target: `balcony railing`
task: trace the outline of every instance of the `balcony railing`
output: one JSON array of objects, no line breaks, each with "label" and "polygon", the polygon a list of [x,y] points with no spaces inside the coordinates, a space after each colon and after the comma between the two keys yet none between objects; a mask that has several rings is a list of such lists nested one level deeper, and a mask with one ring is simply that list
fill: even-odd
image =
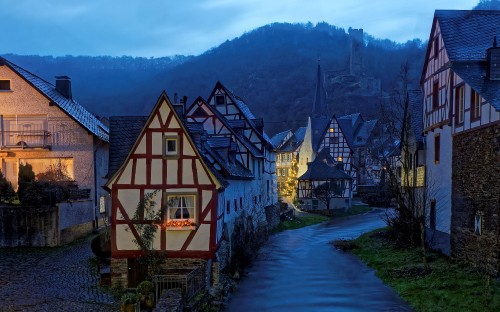
[{"label": "balcony railing", "polygon": [[50,141],[51,134],[49,131],[41,130],[35,130],[31,131],[2,131],[1,142],[1,149],[25,149],[36,148],[51,149],[51,139]]}]

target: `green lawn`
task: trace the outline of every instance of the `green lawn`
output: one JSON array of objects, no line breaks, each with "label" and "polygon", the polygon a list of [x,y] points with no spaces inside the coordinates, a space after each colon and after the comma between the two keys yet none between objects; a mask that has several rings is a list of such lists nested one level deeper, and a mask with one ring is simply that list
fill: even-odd
[{"label": "green lawn", "polygon": [[309,214],[311,215],[297,217],[293,220],[285,220],[281,222],[280,223],[273,231],[273,233],[276,233],[281,232],[287,230],[296,229],[311,225],[317,224],[326,221],[331,220],[331,218],[324,216],[313,214]]},{"label": "green lawn", "polygon": [[366,213],[372,209],[367,205],[352,205],[351,209],[346,211],[340,210],[331,210],[331,216],[325,216],[317,214],[312,213],[304,216],[299,216],[294,220],[286,220],[281,222],[272,232],[275,233],[287,230],[296,229],[311,225],[317,224],[326,221],[331,220],[332,218],[349,216],[359,214]]},{"label": "green lawn", "polygon": [[484,275],[479,274],[471,267],[435,253],[429,253],[430,274],[424,272],[422,262],[422,254],[420,248],[410,249],[395,249],[388,240],[379,235],[372,235],[373,231],[364,235],[354,241],[355,247],[351,252],[358,256],[368,265],[376,270],[376,274],[387,284],[394,288],[402,297],[411,304],[416,311],[500,311],[500,282],[492,279],[491,285],[487,285],[487,280]]}]

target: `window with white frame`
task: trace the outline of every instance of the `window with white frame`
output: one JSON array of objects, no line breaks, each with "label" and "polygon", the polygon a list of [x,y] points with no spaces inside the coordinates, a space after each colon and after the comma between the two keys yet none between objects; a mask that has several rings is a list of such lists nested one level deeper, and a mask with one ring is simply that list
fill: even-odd
[{"label": "window with white frame", "polygon": [[176,136],[164,136],[163,145],[163,156],[166,157],[177,157],[179,154],[179,138]]},{"label": "window with white frame", "polygon": [[166,207],[167,219],[166,223],[167,227],[175,227],[192,226],[196,225],[196,194],[166,194]]}]

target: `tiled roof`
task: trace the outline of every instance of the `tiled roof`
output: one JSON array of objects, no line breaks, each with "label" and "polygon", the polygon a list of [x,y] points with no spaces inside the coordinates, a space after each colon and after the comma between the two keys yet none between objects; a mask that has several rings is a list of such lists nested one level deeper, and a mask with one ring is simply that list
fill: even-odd
[{"label": "tiled roof", "polygon": [[452,62],[452,70],[458,75],[477,92],[498,111],[500,111],[500,81],[486,78],[486,62]]},{"label": "tiled roof", "polygon": [[480,60],[486,59],[486,50],[492,46],[494,36],[500,36],[500,11],[490,10],[486,11],[480,10],[436,10],[435,15],[438,21],[446,50],[451,61]]},{"label": "tiled roof", "polygon": [[312,141],[312,146],[314,150],[318,150],[321,142],[321,140],[330,122],[330,118],[323,116],[321,117],[311,118]]},{"label": "tiled roof", "polygon": [[303,142],[307,128],[308,127],[301,127],[297,129],[294,134],[298,141]]},{"label": "tiled roof", "polygon": [[228,178],[237,179],[249,179],[254,178],[254,175],[238,161],[232,161],[225,156],[221,155],[216,147],[212,147],[212,145],[223,145],[224,143],[228,143],[227,146],[221,146],[218,148],[232,147],[233,145],[230,141],[220,140],[218,139],[226,139],[224,138],[214,138],[216,139],[208,137],[207,144],[203,147],[204,153],[208,154],[215,159],[224,172],[220,172],[214,168],[213,168],[217,174],[221,176],[222,181],[226,181],[226,178],[222,177],[222,174],[226,174]]},{"label": "tiled roof", "polygon": [[423,142],[423,96],[421,90],[408,90],[408,99],[410,118],[411,127],[417,141],[418,142]]},{"label": "tiled roof", "polygon": [[207,139],[207,141],[208,145],[212,148],[229,148],[231,145],[231,138],[229,137],[223,137],[209,136]]},{"label": "tiled roof", "polygon": [[308,164],[308,168],[306,172],[301,176],[297,179],[300,180],[351,180],[352,178],[347,174],[343,171],[335,167],[335,163],[328,152],[324,148],[317,156],[313,162]]},{"label": "tiled roof", "polygon": [[276,134],[271,138],[271,142],[274,147],[277,148],[281,147],[282,144],[285,143],[284,140],[286,137],[291,131],[290,129]]},{"label": "tiled roof", "polygon": [[353,143],[354,147],[357,147],[366,145],[372,134],[372,133],[378,122],[378,120],[368,120],[370,121],[365,121],[360,124],[353,137]]},{"label": "tiled roof", "polygon": [[125,160],[132,148],[144,126],[148,118],[147,116],[123,116],[118,117],[110,117],[110,135],[109,158],[109,165],[108,176],[112,177],[121,166]]},{"label": "tiled roof", "polygon": [[57,91],[54,85],[1,57],[0,58],[0,62],[4,61],[7,65],[11,68],[47,97],[62,110],[87,130],[99,138],[104,141],[109,142],[109,128],[102,123],[99,119],[89,112],[82,106],[74,100],[65,97]]},{"label": "tiled roof", "polygon": [[242,128],[244,128],[245,122],[245,121],[241,119],[237,119],[235,120],[227,120],[228,125],[235,129]]}]

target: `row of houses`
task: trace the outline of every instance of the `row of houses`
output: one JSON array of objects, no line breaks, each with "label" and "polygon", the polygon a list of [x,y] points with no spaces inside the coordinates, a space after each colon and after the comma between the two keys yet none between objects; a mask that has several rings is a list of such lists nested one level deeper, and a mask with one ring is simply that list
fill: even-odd
[{"label": "row of houses", "polygon": [[[306,127],[299,127],[296,131],[287,130],[275,135],[271,139],[276,148],[277,160],[276,166],[278,186],[280,196],[290,201],[298,200],[301,209],[308,210],[321,210],[326,208],[347,209],[351,206],[351,202],[353,195],[358,193],[358,185],[366,185],[375,186],[380,184],[383,168],[379,153],[388,148],[386,144],[390,141],[384,133],[382,124],[377,120],[365,120],[360,113],[338,117],[328,115],[326,104],[326,94],[323,84],[323,77],[320,65],[318,63],[315,98]],[[318,196],[320,191],[325,192],[325,185],[331,185],[328,196]],[[393,142],[389,142],[389,147],[393,147]]]},{"label": "row of houses", "polygon": [[487,264],[490,273],[498,272],[499,255],[498,242],[500,235],[500,50],[496,40],[500,33],[500,11],[463,11],[437,10],[434,16],[421,78],[421,90],[408,92],[410,118],[410,157],[405,157],[410,177],[406,183],[426,190],[426,201],[425,214],[427,229],[427,240],[432,247],[446,254],[483,265]]},{"label": "row of houses", "polygon": [[[243,101],[218,82],[207,99],[199,97],[189,104],[186,98],[172,100],[163,92],[148,116],[134,116],[114,117],[101,121],[73,99],[70,79],[64,76],[56,78],[54,85],[5,59],[0,58],[0,106],[2,174],[17,189],[18,168],[22,164],[30,164],[36,177],[54,166],[62,170],[67,177],[87,192],[87,198],[68,203],[59,203],[54,224],[46,224],[44,229],[28,229],[28,224],[21,223],[2,227],[1,237],[9,237],[10,242],[3,245],[24,245],[24,241],[7,232],[40,231],[39,236],[47,236],[47,231],[58,231],[57,235],[69,238],[52,242],[42,241],[39,245],[57,245],[87,234],[96,229],[109,219],[111,223],[111,271],[113,283],[133,287],[146,278],[144,267],[137,259],[144,253],[146,246],[165,254],[169,269],[204,268],[204,274],[217,283],[218,272],[226,266],[245,235],[258,233],[270,224],[279,222],[274,148],[264,129],[263,121],[254,116]],[[140,236],[140,227],[153,224],[158,230],[153,241],[148,243]],[[138,209],[139,203],[149,196],[155,203],[153,214]],[[12,223],[14,216],[2,214],[2,223]],[[13,210],[5,206],[1,213]]]}]

